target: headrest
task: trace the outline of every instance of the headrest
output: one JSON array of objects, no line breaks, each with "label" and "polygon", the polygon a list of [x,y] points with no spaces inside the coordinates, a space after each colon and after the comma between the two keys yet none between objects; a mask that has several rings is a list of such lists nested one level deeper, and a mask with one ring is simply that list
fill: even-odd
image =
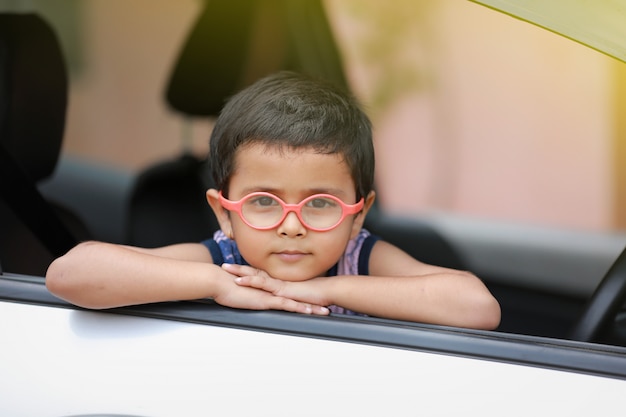
[{"label": "headrest", "polygon": [[47,23],[40,17],[34,14],[24,14],[2,13],[0,17],[0,143],[12,156],[34,182],[47,177],[53,172],[58,159],[64,132],[68,83],[65,65],[60,47],[55,34]]},{"label": "headrest", "polygon": [[191,116],[214,116],[218,114],[228,97],[260,78],[280,70],[290,70],[305,73],[322,78],[348,89],[340,55],[320,0],[295,1],[289,0],[212,0],[207,2],[191,30],[176,62],[166,92],[166,100],[173,109]]}]

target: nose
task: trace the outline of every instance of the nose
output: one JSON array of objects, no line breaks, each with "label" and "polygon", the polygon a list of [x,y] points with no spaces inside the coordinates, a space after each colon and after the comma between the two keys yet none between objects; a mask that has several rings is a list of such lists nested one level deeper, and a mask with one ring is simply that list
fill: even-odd
[{"label": "nose", "polygon": [[300,237],[305,235],[307,231],[306,227],[302,223],[295,212],[291,211],[280,224],[277,229],[277,231],[280,235],[288,237]]}]

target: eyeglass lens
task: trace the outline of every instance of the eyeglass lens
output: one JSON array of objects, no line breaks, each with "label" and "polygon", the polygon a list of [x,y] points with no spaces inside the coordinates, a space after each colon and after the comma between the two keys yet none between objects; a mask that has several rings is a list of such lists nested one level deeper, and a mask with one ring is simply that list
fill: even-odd
[{"label": "eyeglass lens", "polygon": [[[286,209],[278,199],[267,195],[251,195],[242,201],[241,213],[245,220],[253,226],[262,228],[276,226],[282,219]],[[312,196],[300,203],[300,220],[304,222],[306,226],[319,229],[329,228],[336,225],[342,218],[343,211],[340,202],[332,198]]]}]

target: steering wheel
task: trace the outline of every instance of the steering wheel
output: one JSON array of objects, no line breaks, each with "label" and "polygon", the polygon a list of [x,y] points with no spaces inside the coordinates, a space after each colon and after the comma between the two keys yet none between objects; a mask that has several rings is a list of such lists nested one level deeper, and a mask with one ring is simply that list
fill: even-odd
[{"label": "steering wheel", "polygon": [[570,338],[573,340],[589,342],[595,341],[608,326],[612,318],[615,317],[618,311],[621,307],[626,295],[626,247],[615,261],[602,280],[587,303],[585,309],[570,333]]}]

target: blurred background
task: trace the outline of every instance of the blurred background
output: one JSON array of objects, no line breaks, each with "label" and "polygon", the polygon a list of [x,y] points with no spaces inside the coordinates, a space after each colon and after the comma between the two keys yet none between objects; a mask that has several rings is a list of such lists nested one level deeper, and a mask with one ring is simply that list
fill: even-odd
[{"label": "blurred background", "polygon": [[[377,184],[380,203],[388,212],[406,215],[443,213],[533,225],[592,231],[626,230],[626,143],[626,119],[620,115],[626,110],[626,64],[537,27],[465,0],[324,0],[325,9],[341,53],[349,84],[374,122],[377,157]],[[212,119],[185,117],[169,108],[165,98],[166,84],[182,44],[204,3],[199,0],[106,0],[0,1],[1,10],[39,10],[55,27],[63,45],[70,72],[70,93],[63,153],[134,174],[187,148],[200,156],[206,154]]]}]

